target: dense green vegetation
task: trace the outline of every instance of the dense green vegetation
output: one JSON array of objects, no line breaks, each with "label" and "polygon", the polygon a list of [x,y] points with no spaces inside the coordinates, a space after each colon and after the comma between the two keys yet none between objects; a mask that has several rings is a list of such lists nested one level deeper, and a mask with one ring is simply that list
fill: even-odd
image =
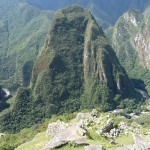
[{"label": "dense green vegetation", "polygon": [[[115,15],[111,16],[112,12],[107,6],[108,1],[104,2],[104,1],[92,1],[87,2],[83,1],[69,1],[64,0],[56,3],[55,1],[49,1],[45,0],[44,2],[40,0],[27,0],[27,3],[23,0],[19,1],[20,0],[2,0],[0,6],[1,11],[0,12],[0,42],[1,44],[0,49],[1,53],[0,60],[0,84],[5,87],[9,88],[11,91],[15,91],[20,85],[20,83],[26,87],[29,83],[33,63],[37,55],[39,50],[42,46],[46,36],[49,30],[49,24],[53,13],[50,11],[42,11],[35,7],[36,6],[43,10],[43,9],[47,9],[56,10],[66,6],[73,3],[77,3],[83,6],[88,8],[94,15],[97,21],[105,27],[110,23],[114,23],[117,18],[127,9],[133,5],[137,8],[144,10],[145,6],[149,5],[149,0],[146,0],[143,4],[139,1],[135,2],[119,2],[120,5],[125,7],[124,9],[117,6],[119,5],[114,5],[114,2],[109,0],[109,3],[114,7],[113,11]],[[28,67],[29,67],[28,71],[23,70]],[[32,7],[26,3],[34,5]]]},{"label": "dense green vegetation", "polygon": [[[1,129],[4,131],[17,131],[26,127],[29,127],[34,124],[42,121],[42,118],[49,118],[53,114],[71,113],[80,109],[91,108],[98,108],[104,111],[111,110],[120,104],[121,99],[128,97],[131,98],[136,98],[136,93],[133,88],[132,84],[128,78],[124,70],[119,63],[113,50],[109,45],[101,28],[97,24],[92,15],[86,10],[78,6],[74,5],[57,12],[52,22],[49,36],[41,53],[35,62],[33,67],[31,84],[30,88],[20,88],[17,93],[12,111],[1,117]],[[31,68],[31,61],[25,65],[29,68]],[[119,97],[115,97],[117,93]]]},{"label": "dense green vegetation", "polygon": [[[89,12],[77,6],[72,6],[65,9],[57,12],[53,21],[49,39],[49,44],[40,56],[36,61],[33,69],[32,84],[32,88],[34,88],[35,94],[42,98],[44,102],[47,102],[47,106],[50,105],[54,104],[55,110],[60,109],[56,107],[55,103],[60,106],[67,111],[67,109],[73,111],[79,109],[79,102],[82,101],[83,103],[82,107],[87,108],[98,107],[102,104],[107,106],[102,109],[107,110],[113,108],[113,96],[120,91],[120,94],[125,97],[126,96],[132,96],[133,92],[132,85],[128,81],[128,79],[124,71],[120,65],[113,51],[106,41],[104,34],[100,27],[98,26],[93,18]],[[59,110],[59,112],[63,112],[65,110]],[[124,87],[125,91],[122,91]],[[87,55],[87,58],[84,56]]]},{"label": "dense green vegetation", "polygon": [[144,115],[134,121],[138,122],[137,123],[141,125],[145,128],[150,129],[150,115]]},{"label": "dense green vegetation", "polygon": [[33,127],[29,129],[24,129],[18,133],[16,134],[11,134],[3,135],[0,139],[0,149],[3,150],[13,150],[17,147],[23,143],[24,143],[34,138],[34,136],[43,130],[44,129],[39,129],[41,128],[34,126],[36,127]]},{"label": "dense green vegetation", "polygon": [[38,54],[39,50],[42,47],[46,37],[49,30],[50,21],[53,15],[54,14],[50,11],[41,11],[37,8],[29,5],[22,0],[1,0],[0,7],[0,44],[1,42],[0,49],[1,54],[0,57],[0,83],[3,87],[8,88],[12,91],[16,91],[17,88],[21,85],[25,86],[29,85],[30,75],[32,70],[33,62]]},{"label": "dense green vegetation", "polygon": [[[43,137],[45,137],[44,140],[46,139],[46,134],[45,132],[47,128],[48,124],[48,123],[53,122],[57,122],[55,121],[60,120],[64,122],[68,122],[73,119],[75,118],[77,113],[71,113],[71,114],[55,115],[51,115],[53,116],[49,119],[43,119],[42,124],[38,124],[34,125],[29,128],[25,128],[19,132],[15,134],[8,134],[8,133],[3,135],[0,139],[0,149],[3,150],[13,150],[19,146],[20,145],[27,142],[32,140],[35,136],[35,135],[39,133],[44,132]],[[30,146],[33,148],[34,145]],[[45,146],[43,145],[44,146],[40,148],[42,148]],[[42,138],[41,140],[43,140]],[[39,140],[38,142],[40,142]]]}]

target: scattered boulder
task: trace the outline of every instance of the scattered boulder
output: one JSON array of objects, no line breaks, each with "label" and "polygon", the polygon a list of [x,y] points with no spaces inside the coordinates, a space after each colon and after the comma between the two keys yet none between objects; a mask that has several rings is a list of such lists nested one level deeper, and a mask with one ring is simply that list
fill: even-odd
[{"label": "scattered boulder", "polygon": [[77,129],[78,133],[82,136],[85,136],[86,134],[86,129],[85,131],[82,127],[81,129],[78,125]]},{"label": "scattered boulder", "polygon": [[122,132],[121,131],[119,128],[115,128],[110,130],[110,135],[111,137],[115,137],[120,136],[118,135]]},{"label": "scattered boulder", "polygon": [[115,148],[111,150],[150,150],[150,143],[145,142],[140,136],[134,135],[137,134],[142,134],[141,126],[135,122],[133,123],[129,126],[123,122],[121,122],[116,126],[114,128],[114,122],[113,118],[110,117],[110,115],[105,115],[101,114],[100,116],[97,115],[97,111],[93,110],[91,114],[81,113],[78,114],[76,118],[79,120],[76,124],[66,128],[68,126],[64,123],[59,121],[59,122],[49,124],[49,126],[47,130],[47,135],[53,137],[51,141],[49,143],[45,148],[44,150],[49,150],[53,148],[56,148],[61,147],[66,144],[71,143],[77,145],[85,145],[85,150],[104,150],[104,148],[100,145],[91,145],[86,141],[86,137],[87,131],[91,130],[95,130],[95,133],[102,136],[108,138],[111,144],[120,144],[115,141],[115,137],[119,136],[121,134],[128,134],[133,135],[133,138],[135,142],[135,144],[126,146],[119,148]]},{"label": "scattered boulder", "polygon": [[49,149],[60,147],[68,143],[69,142],[74,142],[75,144],[84,145],[88,145],[88,142],[87,144],[85,137],[83,140],[83,138],[80,134],[79,136],[78,129],[79,127],[76,125],[72,125],[74,126],[69,127],[61,132],[55,135],[49,143],[44,149],[45,150],[51,150]]},{"label": "scattered boulder", "polygon": [[85,150],[105,150],[105,148],[103,146],[99,145],[88,145],[90,146],[85,146]]},{"label": "scattered boulder", "polygon": [[118,126],[119,126],[120,129],[127,129],[127,125],[123,122],[120,122]]},{"label": "scattered boulder", "polygon": [[86,130],[83,129],[83,122],[79,121],[81,122],[77,123],[77,129],[78,133],[82,136],[85,136],[86,134]]},{"label": "scattered boulder", "polygon": [[136,134],[134,133],[139,134],[143,134],[143,132],[141,126],[142,125],[140,125],[135,122],[134,122],[129,126],[123,122],[121,122],[118,124],[118,128],[126,135],[131,134]]},{"label": "scattered boulder", "polygon": [[88,117],[89,117],[89,113],[78,113],[76,117],[78,120],[79,122],[79,120],[84,119]]},{"label": "scattered boulder", "polygon": [[116,115],[122,112],[124,110],[122,109],[116,109],[112,111],[107,112],[110,113]]},{"label": "scattered boulder", "polygon": [[57,148],[62,146],[68,143],[69,142],[61,140],[59,141],[54,141],[52,142],[43,149],[46,150],[51,150],[53,148]]},{"label": "scattered boulder", "polygon": [[127,146],[126,146],[119,148],[114,148],[110,150],[150,150],[150,143],[146,142],[145,142],[143,138],[137,135],[133,135],[134,140],[135,144]]},{"label": "scattered boulder", "polygon": [[59,121],[56,122],[52,123],[49,124],[46,132],[46,136],[54,137],[55,135],[59,133],[65,129],[66,129],[67,126],[68,125],[63,122]]},{"label": "scattered boulder", "polygon": [[[140,136],[133,134],[132,137],[133,135],[134,143],[139,145],[141,144],[143,144],[147,145],[149,143],[147,142]],[[150,147],[150,142],[149,145]]]},{"label": "scattered boulder", "polygon": [[114,148],[110,150],[150,150],[150,144],[148,143],[145,143],[141,144],[137,144],[126,146],[119,148]]},{"label": "scattered boulder", "polygon": [[86,140],[85,138],[80,138],[78,139],[77,139],[73,142],[77,145],[89,145],[89,144]]}]

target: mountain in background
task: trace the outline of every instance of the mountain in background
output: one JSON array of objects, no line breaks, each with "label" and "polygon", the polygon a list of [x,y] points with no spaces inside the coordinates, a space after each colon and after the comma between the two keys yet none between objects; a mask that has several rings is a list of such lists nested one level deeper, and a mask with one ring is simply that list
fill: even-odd
[{"label": "mountain in background", "polygon": [[32,72],[32,78],[30,88],[21,88],[19,89],[15,98],[14,106],[11,112],[3,117],[1,121],[1,128],[4,130],[12,130],[16,131],[29,126],[42,120],[42,118],[47,118],[54,114],[68,113],[87,108],[99,108],[105,111],[115,108],[119,103],[120,105],[121,98],[134,98],[136,94],[130,81],[124,70],[121,66],[113,50],[108,43],[103,31],[96,22],[94,18],[89,11],[76,5],[73,5],[61,10],[56,13],[52,22],[50,32],[45,44],[44,48],[39,56],[36,60]]},{"label": "mountain in background", "polygon": [[39,50],[43,45],[46,36],[48,32],[50,21],[53,15],[54,14],[50,11],[42,11],[35,7],[29,5],[22,0],[1,0],[0,5],[0,83],[3,87],[8,88],[12,91],[14,91],[21,85],[25,86],[29,85],[30,78],[33,64],[35,59],[38,54]]},{"label": "mountain in background", "polygon": [[149,0],[128,0],[124,1],[116,0],[117,1],[111,0],[69,0],[71,1],[65,0],[11,0],[13,1],[7,0],[1,0],[0,7],[0,44],[1,42],[0,49],[0,83],[3,87],[7,88],[11,91],[15,91],[18,87],[23,86],[28,86],[30,81],[33,64],[39,52],[44,43],[45,38],[49,31],[49,24],[52,19],[54,12],[60,8],[67,6],[73,3],[75,3],[87,8],[93,13],[95,18],[96,18],[97,22],[103,26],[103,28],[107,28],[110,24],[114,24],[118,17],[122,14],[128,9],[133,7],[139,9],[143,11],[149,4]]},{"label": "mountain in background", "polygon": [[106,34],[120,61],[121,65],[125,68],[129,76],[134,82],[136,87],[144,90],[146,84],[146,88],[149,94],[150,94],[150,37],[150,10],[148,7],[143,14],[142,12],[133,9],[128,11],[121,16],[116,23],[114,27],[107,30]]},{"label": "mountain in background", "polygon": [[52,10],[56,11],[57,10],[65,7],[72,4],[77,4],[89,9],[95,17],[97,21],[104,29],[108,27],[110,25],[115,24],[115,23],[120,16],[125,12],[131,8],[140,9],[138,10],[144,11],[146,7],[150,4],[150,0],[26,0],[29,4],[33,5],[43,10]]}]

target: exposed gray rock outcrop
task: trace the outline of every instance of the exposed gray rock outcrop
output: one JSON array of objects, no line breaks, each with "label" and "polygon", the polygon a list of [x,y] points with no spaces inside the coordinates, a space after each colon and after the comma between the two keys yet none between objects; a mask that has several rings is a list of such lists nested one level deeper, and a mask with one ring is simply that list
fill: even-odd
[{"label": "exposed gray rock outcrop", "polygon": [[55,135],[49,143],[45,148],[44,150],[51,150],[49,149],[60,147],[70,142],[73,142],[78,145],[88,145],[88,143],[84,137],[80,135],[78,131],[79,127],[78,125],[74,125],[70,127],[69,127],[61,132]]},{"label": "exposed gray rock outcrop", "polygon": [[89,117],[90,114],[88,113],[78,113],[76,117],[78,120],[78,121],[82,119],[84,119],[88,117]]},{"label": "exposed gray rock outcrop", "polygon": [[77,122],[77,129],[78,133],[82,136],[85,136],[86,134],[86,130],[82,128],[84,127],[82,126],[84,126],[82,121],[81,120],[78,124]]},{"label": "exposed gray rock outcrop", "polygon": [[114,148],[110,150],[150,150],[150,144],[148,143],[145,143],[141,144],[137,144],[126,146],[119,148]]},{"label": "exposed gray rock outcrop", "polygon": [[65,127],[69,126],[63,122],[59,121],[52,123],[49,124],[46,132],[46,136],[54,137],[55,135],[59,133],[65,129],[67,128]]},{"label": "exposed gray rock outcrop", "polygon": [[117,137],[121,132],[122,131],[118,128],[113,128],[115,129],[111,129],[110,132],[110,136],[113,137]]},{"label": "exposed gray rock outcrop", "polygon": [[126,146],[119,148],[114,148],[110,150],[150,150],[150,141],[149,143],[145,141],[142,137],[135,135],[133,135],[133,137],[135,144],[127,146]]},{"label": "exposed gray rock outcrop", "polygon": [[85,150],[105,150],[105,148],[103,146],[99,145],[88,145],[90,146],[85,146]]},{"label": "exposed gray rock outcrop", "polygon": [[73,142],[77,145],[89,145],[89,144],[86,140],[85,138],[80,138],[76,140]]}]

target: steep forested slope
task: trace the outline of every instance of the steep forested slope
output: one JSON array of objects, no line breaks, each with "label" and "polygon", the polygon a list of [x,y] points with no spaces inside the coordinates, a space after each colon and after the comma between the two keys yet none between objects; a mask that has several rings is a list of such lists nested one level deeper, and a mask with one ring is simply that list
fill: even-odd
[{"label": "steep forested slope", "polygon": [[[39,50],[42,46],[49,28],[49,24],[53,13],[49,10],[56,10],[60,8],[64,7],[70,4],[75,3],[79,4],[91,10],[95,17],[98,22],[103,25],[104,28],[108,26],[109,24],[113,24],[120,15],[126,10],[131,7],[138,8],[143,11],[149,4],[149,0],[145,0],[141,2],[140,0],[123,1],[117,0],[118,1],[108,0],[105,1],[101,0],[93,0],[95,1],[88,0],[77,0],[79,1],[73,0],[69,1],[63,0],[52,1],[46,0],[10,0],[1,0],[0,7],[0,44],[1,42],[0,49],[0,84],[10,89],[10,90],[14,90],[21,85],[25,86],[29,85],[33,63],[37,55]],[[40,11],[45,10],[47,11]]]},{"label": "steep forested slope", "polygon": [[66,112],[68,113],[85,108],[94,108],[98,107],[102,110],[109,110],[113,108],[118,104],[119,104],[121,99],[114,99],[116,95],[120,95],[123,98],[129,97],[130,98],[135,96],[135,92],[124,70],[121,66],[113,50],[109,45],[103,32],[96,22],[93,16],[87,10],[75,5],[73,5],[57,12],[52,22],[50,32],[45,44],[44,48],[34,64],[30,89],[19,88],[12,112],[3,117],[1,121],[1,128],[9,130],[17,130],[29,126],[42,120],[42,118],[49,117],[53,114],[58,114]]},{"label": "steep forested slope", "polygon": [[25,86],[29,84],[31,72],[33,64],[34,61],[39,51],[39,50],[43,45],[46,36],[48,32],[47,28],[48,29],[52,15],[53,13],[49,11],[41,11],[37,8],[29,5],[22,0],[1,0],[0,5],[0,69],[0,84],[5,87],[12,89],[10,90],[15,90],[20,84]]}]

